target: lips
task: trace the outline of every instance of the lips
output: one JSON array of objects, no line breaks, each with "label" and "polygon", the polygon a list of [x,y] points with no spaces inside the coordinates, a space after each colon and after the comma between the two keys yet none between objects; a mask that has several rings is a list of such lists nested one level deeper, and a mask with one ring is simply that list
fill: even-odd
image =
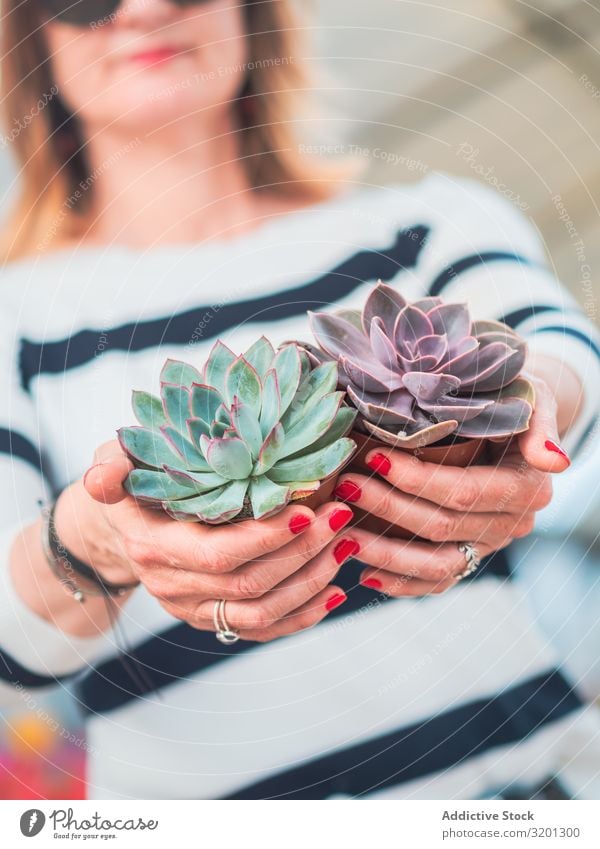
[{"label": "lips", "polygon": [[138,51],[128,57],[130,61],[141,64],[151,65],[158,64],[169,61],[182,53],[184,49],[171,46],[161,46]]}]

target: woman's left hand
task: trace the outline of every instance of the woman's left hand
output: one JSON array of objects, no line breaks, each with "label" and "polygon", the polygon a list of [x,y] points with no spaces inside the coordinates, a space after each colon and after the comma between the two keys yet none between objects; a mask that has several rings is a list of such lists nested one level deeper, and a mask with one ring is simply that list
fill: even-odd
[{"label": "woman's left hand", "polygon": [[549,504],[552,494],[550,473],[563,472],[571,463],[559,444],[556,423],[556,405],[553,395],[543,381],[534,379],[537,394],[536,409],[527,432],[512,440],[496,446],[497,463],[461,468],[423,462],[412,454],[383,447],[369,453],[365,459],[376,475],[343,474],[338,481],[336,496],[407,530],[422,539],[415,541],[396,539],[355,528],[349,534],[360,546],[360,559],[369,566],[361,575],[361,584],[393,596],[413,596],[442,592],[454,585],[467,564],[457,544],[466,541],[474,545],[482,557],[507,546],[513,539],[526,536],[533,530],[535,513]]}]

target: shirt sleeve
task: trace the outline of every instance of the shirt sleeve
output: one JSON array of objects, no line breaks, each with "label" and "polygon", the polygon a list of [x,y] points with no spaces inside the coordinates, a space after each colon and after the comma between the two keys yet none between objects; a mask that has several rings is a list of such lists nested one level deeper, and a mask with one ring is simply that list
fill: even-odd
[{"label": "shirt sleeve", "polygon": [[[17,701],[24,688],[52,686],[59,678],[71,675],[83,668],[100,653],[106,642],[106,636],[84,638],[66,634],[51,622],[41,618],[26,605],[14,588],[9,569],[10,551],[19,531],[40,516],[40,505],[50,499],[52,488],[46,474],[36,409],[31,397],[20,385],[18,369],[18,333],[5,330],[0,336],[0,385],[5,402],[0,413],[0,478],[3,483],[0,493],[0,705]],[[7,319],[4,327],[15,327]],[[8,316],[3,309],[3,319]]]},{"label": "shirt sleeve", "polygon": [[417,270],[424,292],[452,301],[467,301],[474,317],[500,319],[526,338],[532,354],[547,354],[566,366],[579,377],[583,389],[582,410],[564,440],[566,449],[573,455],[598,422],[600,402],[600,338],[598,331],[572,295],[557,279],[546,257],[542,238],[519,206],[478,181],[445,174],[434,174],[424,181],[424,211],[432,224]]}]

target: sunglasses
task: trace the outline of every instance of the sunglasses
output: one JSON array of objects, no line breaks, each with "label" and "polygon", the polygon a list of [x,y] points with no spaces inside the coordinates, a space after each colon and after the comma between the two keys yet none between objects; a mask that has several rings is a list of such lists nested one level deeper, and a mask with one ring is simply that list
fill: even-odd
[{"label": "sunglasses", "polygon": [[[115,19],[121,0],[42,0],[42,4],[47,13],[52,17],[50,19],[78,26],[89,26],[109,24]],[[183,7],[206,4],[213,0],[169,0],[178,6]]]}]

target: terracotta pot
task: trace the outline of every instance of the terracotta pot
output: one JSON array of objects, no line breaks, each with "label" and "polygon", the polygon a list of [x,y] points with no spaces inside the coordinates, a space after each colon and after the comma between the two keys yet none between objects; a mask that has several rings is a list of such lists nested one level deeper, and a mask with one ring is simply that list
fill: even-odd
[{"label": "terracotta pot", "polygon": [[313,510],[325,503],[332,500],[333,493],[337,483],[338,475],[342,472],[338,472],[323,481],[319,489],[307,496],[299,498],[293,498],[290,503],[296,503],[301,504]]},{"label": "terracotta pot", "polygon": [[[405,451],[426,462],[463,468],[475,463],[482,455],[487,444],[487,439],[471,439],[469,440],[457,440],[446,445],[433,445],[415,449],[395,449]],[[352,508],[355,514],[354,524],[379,535],[405,539],[416,537],[413,533],[397,525],[392,524],[381,518],[361,510],[353,503]],[[365,457],[372,450],[389,450],[390,446],[358,431],[354,431],[349,435],[357,442],[358,448],[347,471],[354,470],[361,474],[374,475],[374,471],[366,465]]]}]

